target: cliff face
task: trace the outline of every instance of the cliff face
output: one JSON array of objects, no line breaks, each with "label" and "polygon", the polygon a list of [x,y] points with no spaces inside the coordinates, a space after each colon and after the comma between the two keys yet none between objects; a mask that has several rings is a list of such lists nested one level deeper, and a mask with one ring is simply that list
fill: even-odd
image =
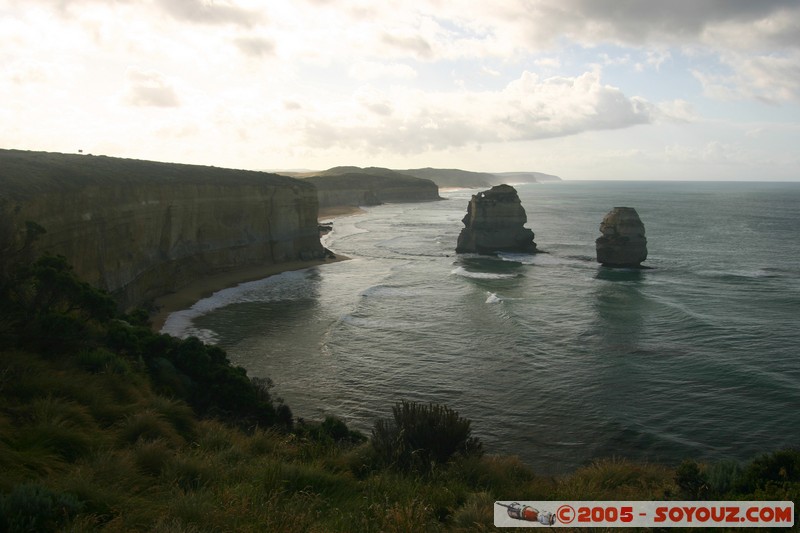
[{"label": "cliff face", "polygon": [[184,165],[175,165],[86,156],[41,155],[53,164],[25,164],[27,160],[36,159],[36,153],[0,150],[1,220],[15,228],[18,236],[26,221],[35,221],[47,230],[35,243],[34,253],[47,252],[64,255],[83,279],[114,294],[123,307],[129,307],[174,290],[203,275],[239,267],[321,257],[323,251],[319,241],[317,221],[318,202],[315,187],[297,180],[260,173]]}]

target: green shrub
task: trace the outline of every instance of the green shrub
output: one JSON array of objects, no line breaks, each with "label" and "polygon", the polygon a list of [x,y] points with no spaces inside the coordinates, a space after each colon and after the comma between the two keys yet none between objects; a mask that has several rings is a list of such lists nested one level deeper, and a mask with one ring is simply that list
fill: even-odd
[{"label": "green shrub", "polygon": [[73,494],[56,492],[34,483],[27,483],[14,488],[10,494],[0,497],[0,530],[12,532],[53,531],[81,511],[83,505]]},{"label": "green shrub", "polygon": [[459,416],[457,412],[445,406],[436,404],[425,405],[412,402],[403,401],[393,406],[393,420],[382,419],[377,421],[372,431],[372,446],[378,456],[383,463],[402,470],[413,470],[421,472],[429,472],[434,466],[447,463],[454,455],[469,456],[482,454],[482,445],[477,438],[471,436],[470,421]]},{"label": "green shrub", "polygon": [[706,476],[711,497],[717,499],[721,499],[735,489],[740,485],[743,472],[742,468],[738,462],[734,460],[722,460],[709,465],[706,470]]}]

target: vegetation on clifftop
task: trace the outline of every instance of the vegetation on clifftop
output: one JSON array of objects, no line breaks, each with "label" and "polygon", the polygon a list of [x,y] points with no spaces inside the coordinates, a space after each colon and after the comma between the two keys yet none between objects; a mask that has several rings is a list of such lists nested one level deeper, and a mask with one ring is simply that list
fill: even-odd
[{"label": "vegetation on clifftop", "polygon": [[305,187],[302,183],[284,176],[262,172],[197,165],[170,163],[101,156],[0,149],[0,200],[27,198],[43,192],[78,190],[90,186],[112,186],[124,184],[155,184],[162,185],[187,184],[204,184],[222,186],[228,184],[247,185],[280,185],[296,187]]},{"label": "vegetation on clifftop", "polygon": [[688,460],[677,468],[617,460],[600,460],[561,478],[539,477],[515,457],[486,456],[468,421],[448,407],[401,402],[395,406],[391,418],[376,422],[370,441],[333,416],[318,423],[293,423],[290,409],[270,396],[268,380],[250,380],[243,369],[231,365],[224,351],[194,339],[181,340],[151,332],[144,312],[118,315],[109,296],[76,279],[63,258],[49,256],[23,267],[3,267],[0,282],[0,472],[0,531],[322,531],[493,531],[494,501],[535,500],[761,499],[798,501],[800,494],[800,452],[787,450],[762,456],[745,465],[727,461],[704,466]]}]

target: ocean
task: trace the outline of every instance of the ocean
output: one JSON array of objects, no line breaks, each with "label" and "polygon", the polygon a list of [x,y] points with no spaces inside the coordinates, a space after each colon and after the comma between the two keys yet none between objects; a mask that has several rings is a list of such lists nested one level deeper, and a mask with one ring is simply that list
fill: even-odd
[{"label": "ocean", "polygon": [[[586,182],[517,185],[540,254],[457,255],[453,252],[472,190],[442,192],[445,201],[368,207],[365,214],[337,219],[325,245],[352,260],[283,274],[222,291],[168,318],[163,331],[178,336],[194,335],[225,348],[231,360],[254,376],[269,377],[276,383],[272,394],[284,398],[296,416],[313,420],[332,413],[367,434],[377,419],[390,415],[392,405],[400,399],[447,404],[469,420],[488,453],[517,455],[541,474],[561,474],[604,456],[674,464],[687,457],[699,460],[747,459],[800,441],[800,183],[684,182]],[[602,217],[614,206],[636,207],[646,229],[649,253],[645,270],[609,269],[596,264],[594,244]]]}]

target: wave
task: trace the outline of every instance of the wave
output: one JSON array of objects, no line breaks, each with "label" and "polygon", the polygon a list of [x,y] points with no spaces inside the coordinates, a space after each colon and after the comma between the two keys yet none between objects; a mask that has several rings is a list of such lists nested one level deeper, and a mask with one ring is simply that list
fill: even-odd
[{"label": "wave", "polygon": [[727,271],[723,270],[708,270],[698,271],[697,274],[701,276],[728,279],[732,278],[737,279],[754,279],[777,278],[782,277],[782,272],[777,269],[767,268],[759,268],[761,269],[749,270],[731,270]]},{"label": "wave", "polygon": [[[543,266],[562,265],[579,265],[583,266],[586,262],[585,257],[564,257],[547,253],[528,254],[508,253],[498,253],[498,256],[501,260],[511,262],[516,262],[528,265],[539,265]],[[590,258],[593,262],[594,258]]]},{"label": "wave", "polygon": [[517,274],[496,273],[482,272],[474,272],[466,270],[464,267],[457,267],[451,271],[451,274],[472,279],[511,279],[517,277]]},{"label": "wave", "polygon": [[[298,290],[297,281],[304,280],[309,269],[295,270],[274,275],[258,280],[244,283],[215,292],[210,296],[198,301],[188,309],[171,313],[167,318],[160,332],[180,338],[195,336],[213,343],[216,339],[216,334],[212,331],[195,328],[193,324],[194,319],[235,303],[259,302],[289,299],[299,299],[303,297],[304,291]],[[265,294],[265,290],[275,294]]]},{"label": "wave", "polygon": [[382,319],[358,317],[349,314],[341,316],[339,322],[359,328],[368,329],[399,331],[414,331],[434,327],[434,324],[427,322],[419,322],[403,320],[389,319]]},{"label": "wave", "polygon": [[413,297],[417,297],[423,294],[421,291],[409,288],[385,285],[376,285],[364,290],[361,294],[362,297],[371,298],[391,298],[395,297],[400,298]]}]

